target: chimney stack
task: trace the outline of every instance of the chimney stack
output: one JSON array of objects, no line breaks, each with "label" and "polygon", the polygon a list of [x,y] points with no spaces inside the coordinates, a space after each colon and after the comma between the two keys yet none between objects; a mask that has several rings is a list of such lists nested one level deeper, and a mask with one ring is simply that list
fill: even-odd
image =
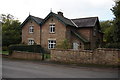
[{"label": "chimney stack", "polygon": [[63,14],[63,12],[59,11],[58,14],[59,15],[63,17],[64,17]]}]

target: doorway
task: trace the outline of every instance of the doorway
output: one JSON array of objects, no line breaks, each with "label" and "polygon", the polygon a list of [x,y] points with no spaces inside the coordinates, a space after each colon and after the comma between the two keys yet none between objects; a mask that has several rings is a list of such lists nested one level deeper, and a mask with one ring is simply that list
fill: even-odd
[{"label": "doorway", "polygon": [[73,43],[73,48],[74,50],[78,50],[79,46],[80,45],[76,42]]}]

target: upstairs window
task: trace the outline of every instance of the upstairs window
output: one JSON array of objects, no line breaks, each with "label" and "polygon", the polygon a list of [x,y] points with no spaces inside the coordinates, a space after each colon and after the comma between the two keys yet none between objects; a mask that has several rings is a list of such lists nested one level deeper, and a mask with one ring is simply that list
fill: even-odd
[{"label": "upstairs window", "polygon": [[50,34],[51,33],[55,33],[55,24],[52,23],[48,26],[50,26],[49,29]]},{"label": "upstairs window", "polygon": [[28,41],[28,45],[34,45],[34,40],[33,39],[29,39]]},{"label": "upstairs window", "polygon": [[29,28],[29,33],[33,33],[34,32],[34,28],[35,27],[31,26]]},{"label": "upstairs window", "polygon": [[48,40],[48,49],[54,49],[56,45],[56,40]]},{"label": "upstairs window", "polygon": [[96,36],[96,29],[94,28],[93,32],[93,36]]}]

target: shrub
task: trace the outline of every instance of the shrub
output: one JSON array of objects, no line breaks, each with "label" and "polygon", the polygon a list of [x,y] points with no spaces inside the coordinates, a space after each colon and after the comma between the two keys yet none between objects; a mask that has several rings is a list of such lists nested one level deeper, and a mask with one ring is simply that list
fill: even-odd
[{"label": "shrub", "polygon": [[71,48],[69,41],[67,39],[63,39],[65,40],[63,41],[57,45],[57,48],[60,49],[66,49],[64,50],[69,49]]},{"label": "shrub", "polygon": [[109,43],[105,45],[105,48],[115,48],[120,49],[120,43]]},{"label": "shrub", "polygon": [[9,48],[9,54],[12,54],[13,51],[22,51],[29,52],[40,53],[44,53],[44,49],[39,45],[26,45],[22,44],[18,44],[16,45],[11,45],[7,48]]},{"label": "shrub", "polygon": [[2,49],[2,51],[8,51],[8,47],[7,46],[3,46]]}]

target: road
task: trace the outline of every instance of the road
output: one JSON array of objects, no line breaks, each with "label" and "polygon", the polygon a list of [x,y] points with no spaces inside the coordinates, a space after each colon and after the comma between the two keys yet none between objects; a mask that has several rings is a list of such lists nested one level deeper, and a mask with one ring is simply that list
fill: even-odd
[{"label": "road", "polygon": [[6,59],[4,58],[2,62],[2,77],[5,78],[118,78],[118,71],[117,69],[107,68],[91,68],[85,67],[73,66],[63,65],[48,63],[46,63],[39,61],[40,62],[36,61],[30,61],[20,60]]}]

